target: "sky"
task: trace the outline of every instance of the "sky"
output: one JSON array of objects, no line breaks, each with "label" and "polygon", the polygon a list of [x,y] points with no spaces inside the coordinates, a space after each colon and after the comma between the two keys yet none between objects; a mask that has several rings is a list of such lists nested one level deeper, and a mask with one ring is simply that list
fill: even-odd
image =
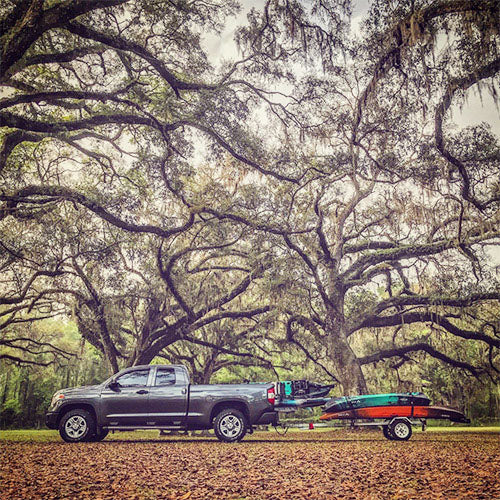
[{"label": "sky", "polygon": [[[480,96],[476,89],[471,89],[467,95],[467,103],[460,109],[457,105],[451,109],[451,117],[456,124],[461,127],[478,124],[485,122],[491,125],[493,131],[500,136],[500,109],[494,99],[489,93],[485,92]],[[237,59],[239,55],[234,40],[234,35],[237,27],[246,23],[246,16],[251,8],[262,9],[266,0],[241,0],[242,9],[232,22],[228,22],[225,29],[220,36],[209,35],[205,37],[208,49],[213,61],[217,63],[224,59]],[[360,24],[368,12],[369,0],[359,0],[353,2],[353,12],[351,20],[352,31],[359,31]]]},{"label": "sky", "polygon": [[[467,126],[478,125],[485,122],[489,124],[493,133],[500,137],[500,109],[498,104],[489,92],[483,92],[481,96],[474,86],[468,91],[465,103],[461,106],[453,105],[447,115],[447,120],[454,123],[460,129]],[[228,22],[225,29],[220,36],[205,36],[205,42],[213,62],[218,65],[223,59],[230,59],[237,60],[240,55],[234,42],[234,35],[238,26],[246,23],[246,16],[251,8],[262,9],[266,0],[241,0],[242,9],[232,22]],[[369,0],[360,0],[353,3],[353,13],[351,19],[351,29],[355,32],[359,31],[360,24],[368,12]],[[494,265],[500,266],[500,248],[492,248],[491,255]],[[497,85],[498,94],[500,95],[500,90]]]}]

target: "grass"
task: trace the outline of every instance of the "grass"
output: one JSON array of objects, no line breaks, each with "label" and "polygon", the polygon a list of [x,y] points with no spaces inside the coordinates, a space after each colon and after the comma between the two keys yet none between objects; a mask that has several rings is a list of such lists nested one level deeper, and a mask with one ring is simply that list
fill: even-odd
[{"label": "grass", "polygon": [[441,426],[436,427],[427,427],[426,432],[468,432],[479,433],[483,432],[494,433],[500,433],[500,426],[475,426],[477,427],[458,426],[454,427],[454,426],[447,427]]},{"label": "grass", "polygon": [[[29,442],[49,442],[61,440],[58,431],[54,430],[18,429],[20,430],[4,430],[0,431],[0,441]],[[482,426],[478,427],[466,426],[454,426],[444,427],[440,426],[438,427],[427,427],[426,432],[434,433],[438,432],[451,433],[500,433],[500,426]],[[106,440],[155,440],[162,439],[157,430],[147,431],[119,432],[109,434]],[[288,434],[302,433],[306,432],[312,436],[318,433],[327,432],[334,430],[342,430],[342,428],[322,427],[320,428],[315,428],[314,431],[307,431],[297,428],[289,428]],[[270,429],[270,431],[257,431],[253,436],[257,437],[267,434],[275,435],[274,429]],[[415,427],[413,432],[422,432],[419,427]],[[181,440],[186,436],[180,435],[174,438]],[[252,436],[247,436],[245,439],[252,439]],[[208,439],[215,439],[212,434]],[[164,438],[171,439],[168,435]],[[192,435],[187,438],[193,439]],[[207,439],[206,437],[201,439]]]}]

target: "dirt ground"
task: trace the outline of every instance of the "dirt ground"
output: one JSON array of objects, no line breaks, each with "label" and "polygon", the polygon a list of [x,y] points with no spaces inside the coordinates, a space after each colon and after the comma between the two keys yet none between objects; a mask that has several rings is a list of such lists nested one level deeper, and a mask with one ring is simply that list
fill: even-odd
[{"label": "dirt ground", "polygon": [[379,431],[359,431],[336,430],[291,432],[282,437],[272,432],[256,433],[237,444],[221,444],[213,438],[159,437],[154,433],[118,433],[99,443],[66,444],[54,433],[24,435],[0,433],[0,498],[5,499],[219,499],[377,499],[500,499],[500,433],[431,432],[417,433],[407,442],[394,442],[386,440]]}]

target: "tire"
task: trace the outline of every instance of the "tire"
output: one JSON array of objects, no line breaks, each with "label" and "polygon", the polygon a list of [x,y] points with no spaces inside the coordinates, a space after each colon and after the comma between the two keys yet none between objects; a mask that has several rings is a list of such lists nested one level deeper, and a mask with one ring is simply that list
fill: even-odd
[{"label": "tire", "polygon": [[101,430],[97,430],[93,436],[89,437],[86,441],[91,442],[97,442],[101,441],[108,435],[109,431],[108,429],[99,429]]},{"label": "tire", "polygon": [[389,424],[389,431],[392,435],[394,440],[406,441],[411,437],[412,433],[412,428],[408,421],[401,419],[396,419]]},{"label": "tire", "polygon": [[241,411],[234,409],[224,409],[215,417],[214,424],[214,430],[217,437],[220,441],[227,442],[232,442],[241,441],[245,435],[248,427],[245,417]]},{"label": "tire", "polygon": [[74,409],[66,413],[62,418],[59,425],[59,433],[63,440],[67,442],[78,442],[87,441],[95,435],[96,431],[96,426],[95,419],[89,411],[82,409]]},{"label": "tire", "polygon": [[391,433],[391,432],[388,425],[383,425],[382,428],[384,437],[388,439],[389,440],[393,440],[395,439]]}]

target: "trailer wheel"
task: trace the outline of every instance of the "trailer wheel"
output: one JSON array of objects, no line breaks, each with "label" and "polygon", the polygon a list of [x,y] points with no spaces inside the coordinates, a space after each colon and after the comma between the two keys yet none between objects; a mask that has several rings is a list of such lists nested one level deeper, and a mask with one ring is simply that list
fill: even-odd
[{"label": "trailer wheel", "polygon": [[247,431],[247,424],[243,413],[235,409],[229,408],[221,411],[216,417],[214,421],[214,430],[218,439],[225,442],[233,442],[240,441],[245,435]]},{"label": "trailer wheel", "polygon": [[395,440],[407,440],[411,437],[412,433],[412,428],[410,424],[407,420],[403,419],[394,419],[389,425],[388,431],[390,432]]},{"label": "trailer wheel", "polygon": [[391,433],[391,432],[388,425],[383,425],[382,428],[384,437],[388,439],[389,440],[393,440],[395,439]]}]

